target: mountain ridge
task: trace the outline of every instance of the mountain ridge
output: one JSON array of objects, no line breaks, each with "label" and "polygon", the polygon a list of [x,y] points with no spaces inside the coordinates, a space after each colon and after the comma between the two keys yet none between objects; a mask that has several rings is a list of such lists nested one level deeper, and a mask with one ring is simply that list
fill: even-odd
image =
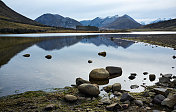
[{"label": "mountain ridge", "polygon": [[81,26],[82,24],[74,19],[68,17],[64,17],[58,14],[55,14],[48,13],[44,14],[35,19],[35,21],[39,22],[40,23],[45,25],[57,27],[72,28],[76,28],[76,26]]}]

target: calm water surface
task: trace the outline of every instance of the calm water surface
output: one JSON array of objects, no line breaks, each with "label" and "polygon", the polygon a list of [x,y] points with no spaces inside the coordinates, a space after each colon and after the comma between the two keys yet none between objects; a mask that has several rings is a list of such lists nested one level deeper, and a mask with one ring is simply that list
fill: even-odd
[{"label": "calm water surface", "polygon": [[[0,60],[3,62],[0,62],[0,96],[2,96],[34,90],[43,90],[47,88],[61,88],[75,83],[75,79],[79,77],[84,79],[89,80],[89,74],[92,69],[99,68],[104,68],[107,66],[115,66],[122,67],[123,71],[121,76],[106,81],[98,82],[102,87],[108,84],[112,84],[117,82],[122,84],[122,89],[128,90],[136,92],[145,90],[141,86],[144,82],[147,85],[151,85],[155,83],[160,75],[160,73],[166,74],[167,73],[171,73],[175,75],[176,69],[171,67],[176,67],[176,61],[172,57],[175,53],[174,49],[156,46],[143,43],[135,43],[131,41],[121,40],[117,37],[127,37],[127,35],[120,34],[122,35],[114,35],[115,39],[109,38],[113,35],[102,35],[92,36],[94,35],[83,36],[58,37],[41,41],[35,42],[28,44],[16,45],[11,48],[5,47],[0,49]],[[156,80],[152,82],[148,79],[148,75],[142,75],[146,71],[157,76]],[[98,52],[102,51],[107,51],[107,56],[105,57],[98,56]],[[137,73],[137,77],[133,80],[129,80],[130,73]],[[130,89],[130,86],[136,84],[140,86],[138,89]],[[28,59],[22,56],[27,53],[32,54]],[[52,55],[52,59],[49,60],[44,57],[49,54]],[[8,42],[12,42],[9,37],[2,37]],[[92,60],[94,63],[88,64],[87,60]],[[0,42],[5,41],[1,39]],[[145,77],[147,80],[144,80]]]}]

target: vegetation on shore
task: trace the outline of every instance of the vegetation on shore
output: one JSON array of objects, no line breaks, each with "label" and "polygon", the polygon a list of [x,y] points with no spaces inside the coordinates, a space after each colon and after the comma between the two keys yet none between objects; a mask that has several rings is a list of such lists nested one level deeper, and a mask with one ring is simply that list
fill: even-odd
[{"label": "vegetation on shore", "polygon": [[151,35],[147,36],[133,37],[123,38],[123,39],[136,41],[141,42],[143,42],[155,45],[159,45],[165,47],[170,47],[176,49],[176,43],[175,45],[176,41],[176,35],[172,34],[170,35]]}]

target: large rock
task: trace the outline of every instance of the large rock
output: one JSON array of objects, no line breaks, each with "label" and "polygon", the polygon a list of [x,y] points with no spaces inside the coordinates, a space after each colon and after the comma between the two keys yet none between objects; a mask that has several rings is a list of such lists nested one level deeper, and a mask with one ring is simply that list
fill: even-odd
[{"label": "large rock", "polygon": [[164,99],[161,104],[164,105],[169,106],[167,107],[173,108],[174,106],[175,104],[176,106],[176,94],[172,96],[172,97]]},{"label": "large rock", "polygon": [[117,75],[121,76],[122,74],[122,68],[121,67],[107,66],[106,69],[109,73],[111,75]]},{"label": "large rock", "polygon": [[112,85],[112,91],[120,91],[121,89],[121,84],[120,83],[116,83]]},{"label": "large rock", "polygon": [[161,95],[167,96],[169,94],[169,90],[165,88],[153,88],[154,92],[158,94],[163,94]]},{"label": "large rock", "polygon": [[149,76],[149,80],[152,81],[154,81],[156,78],[155,74],[150,74]]},{"label": "large rock", "polygon": [[78,86],[78,90],[82,93],[86,94],[87,95],[94,96],[98,96],[100,93],[98,86],[99,85],[93,84],[88,84],[84,83],[86,84],[80,84],[82,85]]},{"label": "large rock", "polygon": [[76,81],[76,85],[78,86],[85,83],[90,83],[90,82],[81,78],[77,78]]},{"label": "large rock", "polygon": [[161,104],[161,103],[165,98],[163,95],[159,94],[155,96],[153,100],[153,103],[157,104]]},{"label": "large rock", "polygon": [[135,99],[133,96],[128,93],[123,93],[121,98],[120,101],[123,102],[127,101],[127,100],[131,101]]},{"label": "large rock", "polygon": [[171,83],[170,78],[166,77],[160,77],[159,79],[159,83],[170,83],[170,81]]},{"label": "large rock", "polygon": [[97,68],[99,69],[95,69],[90,72],[89,76],[91,79],[100,80],[108,79],[109,75],[109,73],[106,69],[102,68]]},{"label": "large rock", "polygon": [[73,102],[77,100],[77,97],[73,95],[65,95],[65,97],[64,97],[66,101]]}]

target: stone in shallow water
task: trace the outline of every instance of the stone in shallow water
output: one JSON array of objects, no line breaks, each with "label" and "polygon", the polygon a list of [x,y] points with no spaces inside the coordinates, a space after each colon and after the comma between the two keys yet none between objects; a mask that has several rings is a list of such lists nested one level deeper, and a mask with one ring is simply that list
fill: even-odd
[{"label": "stone in shallow water", "polygon": [[92,63],[93,61],[92,60],[88,60],[88,63]]},{"label": "stone in shallow water", "polygon": [[81,78],[77,78],[76,81],[76,85],[78,86],[85,83],[90,83],[90,82]]},{"label": "stone in shallow water", "polygon": [[149,73],[147,72],[143,72],[144,75],[147,75]]},{"label": "stone in shallow water", "polygon": [[139,88],[139,86],[137,85],[131,85],[130,88],[133,89]]},{"label": "stone in shallow water", "polygon": [[101,56],[106,57],[106,52],[99,52],[98,55]]},{"label": "stone in shallow water", "polygon": [[90,72],[89,77],[89,78],[97,80],[101,80],[108,79],[109,75],[109,73],[106,69],[102,68],[96,68],[98,69],[94,69]]},{"label": "stone in shallow water", "polygon": [[46,55],[45,58],[50,59],[53,57],[50,55]]},{"label": "stone in shallow water", "polygon": [[154,81],[156,78],[155,74],[150,74],[149,76],[149,80],[152,81]]},{"label": "stone in shallow water", "polygon": [[135,76],[129,76],[128,78],[131,80],[135,79]]},{"label": "stone in shallow water", "polygon": [[25,54],[22,56],[26,57],[30,57],[30,54]]},{"label": "stone in shallow water", "polygon": [[111,75],[117,75],[121,76],[122,72],[122,68],[121,67],[107,66],[106,69],[109,73]]}]

